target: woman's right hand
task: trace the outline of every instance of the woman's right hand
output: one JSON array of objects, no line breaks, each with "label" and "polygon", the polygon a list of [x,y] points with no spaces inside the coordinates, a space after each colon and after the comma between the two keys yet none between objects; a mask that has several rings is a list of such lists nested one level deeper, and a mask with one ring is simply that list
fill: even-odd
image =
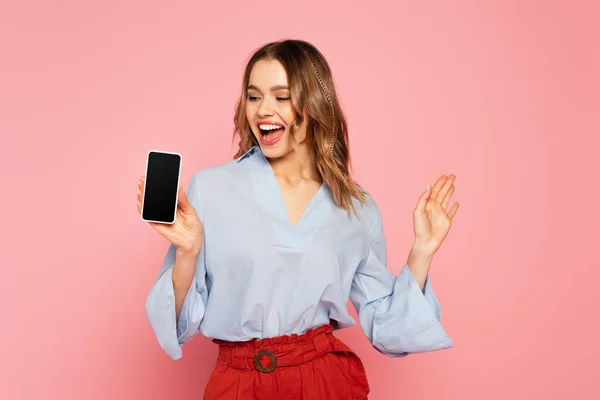
[{"label": "woman's right hand", "polygon": [[[183,252],[199,254],[202,246],[203,236],[203,226],[195,208],[190,203],[182,187],[179,187],[178,201],[177,204],[176,221],[172,224],[165,224],[152,222],[148,222],[153,228],[170,242],[177,247],[178,250]],[[142,209],[142,203],[145,177],[143,176],[138,179],[138,190],[137,205],[138,211],[141,215]]]}]

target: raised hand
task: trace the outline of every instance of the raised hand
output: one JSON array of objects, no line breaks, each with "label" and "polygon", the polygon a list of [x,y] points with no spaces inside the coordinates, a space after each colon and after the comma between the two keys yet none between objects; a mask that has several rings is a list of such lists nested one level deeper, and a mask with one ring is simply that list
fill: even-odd
[{"label": "raised hand", "polygon": [[455,188],[453,184],[456,178],[452,173],[450,176],[442,175],[433,186],[433,188],[429,187],[420,197],[413,214],[415,241],[420,247],[432,255],[439,249],[443,241],[446,237],[451,227],[452,220],[456,213],[459,207],[459,202],[454,203],[451,209],[446,211]]}]

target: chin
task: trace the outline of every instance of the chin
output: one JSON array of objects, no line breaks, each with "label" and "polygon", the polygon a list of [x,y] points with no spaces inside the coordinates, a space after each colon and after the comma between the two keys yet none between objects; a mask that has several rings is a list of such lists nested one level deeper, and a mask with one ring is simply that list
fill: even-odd
[{"label": "chin", "polygon": [[259,137],[254,136],[258,142],[262,152],[266,157],[271,158],[279,158],[284,156],[289,153],[292,148],[291,143],[286,134],[278,142],[273,145],[269,145],[263,144]]},{"label": "chin", "polygon": [[276,159],[274,158],[279,158],[285,156],[289,151],[289,146],[282,142],[280,142],[275,145],[271,146],[263,145],[261,142],[260,147],[262,152],[266,157]]}]

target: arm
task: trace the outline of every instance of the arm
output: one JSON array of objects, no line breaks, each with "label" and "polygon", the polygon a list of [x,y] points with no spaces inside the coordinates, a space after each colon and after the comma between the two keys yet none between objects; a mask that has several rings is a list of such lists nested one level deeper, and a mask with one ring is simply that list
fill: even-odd
[{"label": "arm", "polygon": [[192,284],[199,254],[200,253],[194,252],[189,253],[181,251],[177,248],[176,253],[176,260],[173,268],[172,279],[174,291],[176,311],[176,319],[178,323],[182,307]]},{"label": "arm", "polygon": [[418,243],[414,243],[409,254],[408,258],[406,263],[412,274],[419,286],[423,293],[425,293],[425,286],[428,279],[428,275],[431,263],[433,256],[421,248]]},{"label": "arm", "polygon": [[452,347],[453,343],[440,324],[441,316],[440,306],[431,286],[430,278],[425,274],[423,288],[411,271],[417,264],[409,266],[409,262],[426,260],[409,256],[409,261],[404,266],[397,278],[386,266],[386,246],[381,217],[376,205],[372,202],[373,215],[369,231],[370,244],[367,258],[360,263],[354,276],[350,296],[352,302],[358,313],[362,330],[377,350],[391,357],[403,357],[411,353],[434,351]]},{"label": "arm", "polygon": [[[176,246],[171,243],[164,258],[157,278],[149,293],[146,303],[146,313],[152,328],[160,345],[170,358],[176,360],[182,357],[182,347],[184,343],[192,339],[199,331],[200,324],[204,316],[206,304],[208,299],[208,290],[206,282],[205,248],[204,239],[199,252],[185,252],[178,250]],[[202,220],[202,210],[196,185],[197,178],[195,175],[190,182],[187,192],[190,201]]]}]

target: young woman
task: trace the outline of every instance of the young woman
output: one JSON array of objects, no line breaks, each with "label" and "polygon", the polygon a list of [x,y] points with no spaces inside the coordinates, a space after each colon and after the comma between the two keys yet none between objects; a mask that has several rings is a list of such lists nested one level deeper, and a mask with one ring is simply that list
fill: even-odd
[{"label": "young woman", "polygon": [[[397,278],[386,266],[386,248],[380,212],[373,198],[351,178],[347,125],[336,96],[329,65],[318,50],[306,41],[286,40],[265,45],[254,54],[247,64],[235,118],[239,149],[234,160],[195,172],[186,191],[180,190],[176,222],[171,225],[149,223],[171,243],[147,300],[147,315],[161,347],[173,360],[182,357],[182,346],[199,332],[219,345],[218,360],[204,392],[204,399],[365,399],[370,391],[363,365],[354,352],[332,334],[334,330],[355,325],[346,308],[349,298],[357,311],[362,330],[377,351],[392,357],[450,348],[453,344],[440,323],[440,307],[427,276],[431,260],[449,231],[458,203],[447,212],[456,177],[444,175],[420,196],[413,214],[415,239],[406,263]],[[140,177],[137,204],[140,212],[144,177]]]}]

